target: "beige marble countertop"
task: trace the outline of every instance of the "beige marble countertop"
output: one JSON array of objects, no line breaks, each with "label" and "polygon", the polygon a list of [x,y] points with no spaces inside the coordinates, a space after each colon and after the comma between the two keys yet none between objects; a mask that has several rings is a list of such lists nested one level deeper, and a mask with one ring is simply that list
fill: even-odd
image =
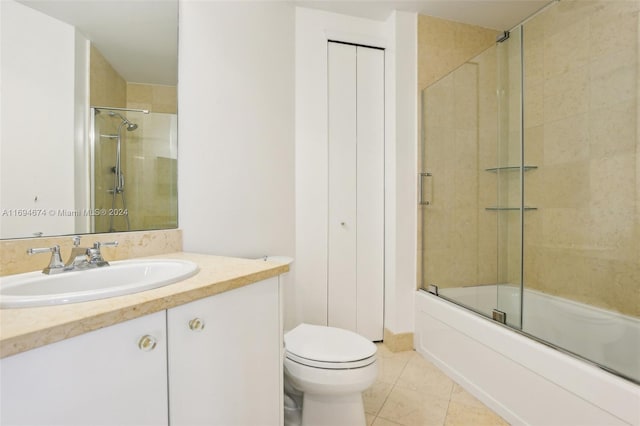
[{"label": "beige marble countertop", "polygon": [[0,358],[9,356],[95,330],[237,288],[279,275],[289,270],[288,265],[258,260],[232,258],[181,252],[145,257],[139,259],[157,259],[162,258],[190,260],[198,264],[200,271],[195,275],[185,280],[159,288],[133,294],[94,301],[35,308],[0,309]]}]

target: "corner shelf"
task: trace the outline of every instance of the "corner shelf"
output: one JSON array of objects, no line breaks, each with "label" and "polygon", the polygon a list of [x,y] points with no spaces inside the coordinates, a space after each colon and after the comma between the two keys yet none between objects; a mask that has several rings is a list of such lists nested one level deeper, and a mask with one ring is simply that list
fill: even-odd
[{"label": "corner shelf", "polygon": [[[528,165],[523,166],[506,166],[490,168],[485,169],[485,171],[494,173],[498,173],[503,171],[507,172],[523,170],[525,172],[539,168],[538,166]],[[490,207],[486,207],[485,210],[490,211],[519,211],[522,209],[519,207],[505,207],[494,206]],[[527,206],[523,207],[523,211],[528,211],[537,210],[537,207],[528,207]]]},{"label": "corner shelf", "polygon": [[[496,173],[502,171],[518,171],[522,168],[519,166],[502,166],[504,167],[500,167],[488,168],[484,170],[486,171]],[[537,166],[524,166],[522,167],[525,172],[531,170],[536,169],[539,167]]]},{"label": "corner shelf", "polygon": [[[520,207],[499,207],[495,206],[493,207],[489,207],[485,208],[485,210],[490,211],[520,211]],[[537,208],[535,207],[529,207],[525,206],[524,209],[526,211],[537,210]]]}]

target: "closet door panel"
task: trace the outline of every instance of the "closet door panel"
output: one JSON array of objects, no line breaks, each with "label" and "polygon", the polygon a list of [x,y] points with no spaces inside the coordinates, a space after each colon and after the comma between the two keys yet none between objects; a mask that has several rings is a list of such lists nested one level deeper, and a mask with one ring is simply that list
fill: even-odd
[{"label": "closet door panel", "polygon": [[357,299],[356,286],[357,278],[355,265],[357,249],[356,198],[357,175],[356,166],[356,46],[328,42],[328,95],[329,133],[328,154],[329,158],[328,255],[328,325],[356,331],[356,309]]},{"label": "closet door panel", "polygon": [[382,340],[383,336],[384,272],[384,116],[384,51],[379,49],[357,47],[357,188],[356,192],[357,208],[357,259],[356,264],[357,286],[357,332],[371,340]]}]

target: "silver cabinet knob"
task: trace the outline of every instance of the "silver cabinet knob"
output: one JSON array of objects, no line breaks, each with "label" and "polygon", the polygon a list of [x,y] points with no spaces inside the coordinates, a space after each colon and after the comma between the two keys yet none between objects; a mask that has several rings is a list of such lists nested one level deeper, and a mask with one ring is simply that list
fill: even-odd
[{"label": "silver cabinet knob", "polygon": [[157,341],[153,336],[147,335],[143,335],[140,339],[138,343],[138,346],[140,350],[148,352],[149,351],[154,350],[157,345]]},{"label": "silver cabinet knob", "polygon": [[189,328],[193,331],[202,331],[205,327],[205,323],[202,319],[198,318],[195,318],[189,321]]}]

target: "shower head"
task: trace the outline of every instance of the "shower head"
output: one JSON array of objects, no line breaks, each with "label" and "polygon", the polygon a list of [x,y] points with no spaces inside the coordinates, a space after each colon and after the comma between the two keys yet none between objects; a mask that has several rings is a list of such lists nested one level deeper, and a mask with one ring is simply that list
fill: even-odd
[{"label": "shower head", "polygon": [[126,125],[126,130],[128,131],[132,131],[138,129],[138,125],[129,121],[128,119],[119,113],[111,111],[110,113],[109,111],[109,116],[113,117],[118,116],[122,121],[121,125]]}]

